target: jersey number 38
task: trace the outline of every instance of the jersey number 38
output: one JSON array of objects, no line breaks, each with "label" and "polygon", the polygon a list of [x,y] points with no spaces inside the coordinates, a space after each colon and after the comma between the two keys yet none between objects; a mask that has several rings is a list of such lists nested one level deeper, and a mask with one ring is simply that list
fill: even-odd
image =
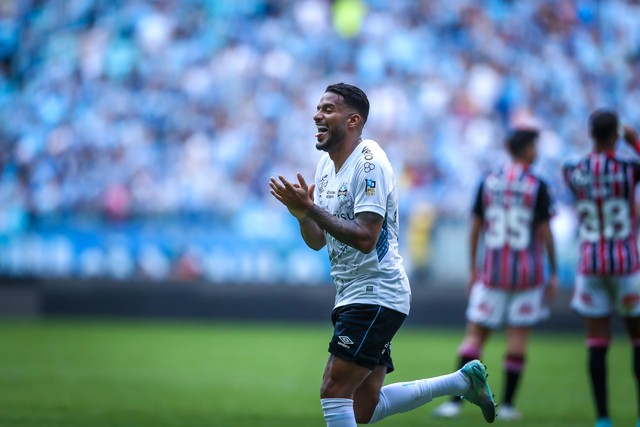
[{"label": "jersey number 38", "polygon": [[628,237],[631,229],[630,211],[628,203],[625,199],[618,198],[614,198],[603,201],[600,210],[594,201],[586,200],[579,201],[576,205],[576,209],[580,220],[579,232],[580,240],[592,243],[598,242],[602,238],[609,240],[621,240]]}]

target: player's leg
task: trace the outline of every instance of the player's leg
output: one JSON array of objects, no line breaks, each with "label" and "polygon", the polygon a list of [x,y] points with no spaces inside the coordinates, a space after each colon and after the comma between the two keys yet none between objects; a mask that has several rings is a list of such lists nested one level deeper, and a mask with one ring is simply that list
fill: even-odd
[{"label": "player's leg", "polygon": [[610,317],[602,318],[585,318],[585,322],[587,327],[588,369],[594,401],[596,408],[597,421],[596,426],[606,426],[610,425],[608,409],[607,380],[607,360],[606,360],[611,338],[610,325]]},{"label": "player's leg", "polygon": [[544,288],[541,286],[525,290],[510,292],[507,298],[507,325],[506,334],[507,346],[504,358],[504,381],[503,398],[500,413],[500,419],[510,421],[520,419],[522,415],[515,407],[515,397],[520,385],[526,362],[527,346],[531,329],[547,316],[547,311],[544,305]]},{"label": "player's leg", "polygon": [[373,370],[369,376],[362,382],[354,394],[354,410],[357,422],[361,424],[369,423],[378,405],[381,398],[381,392],[387,372],[387,367],[382,365],[378,365]]},{"label": "player's leg", "polygon": [[[358,422],[367,422],[371,424],[395,414],[409,411],[431,402],[436,397],[456,395],[461,396],[480,407],[487,422],[492,422],[495,418],[495,405],[492,394],[487,383],[487,376],[484,367],[479,361],[475,360],[468,363],[461,369],[449,374],[406,382],[395,383],[382,387],[379,391],[378,403],[373,413],[369,416],[357,417]],[[361,393],[374,393],[384,380],[384,370],[379,367],[373,370],[372,376],[367,377],[356,393],[357,396]],[[363,397],[363,401],[372,401],[371,396]],[[358,408],[355,414],[359,414]],[[359,401],[358,396],[355,401]]]},{"label": "player's leg", "polygon": [[[492,330],[480,324],[470,321],[466,325],[465,335],[458,350],[458,362],[457,369],[461,368],[471,361],[477,359],[481,359],[484,346],[491,334]],[[453,396],[452,401],[460,401],[460,396]]]},{"label": "player's leg", "polygon": [[616,284],[616,311],[623,319],[625,323],[626,329],[632,345],[632,369],[636,382],[636,393],[638,417],[637,426],[640,427],[640,274],[636,273],[628,276],[624,278],[620,278]]},{"label": "player's leg", "polygon": [[503,396],[500,413],[501,420],[516,420],[522,417],[520,412],[515,409],[515,396],[518,389],[525,366],[528,340],[531,328],[529,327],[508,327],[506,331],[507,347],[504,359],[504,383]]},{"label": "player's leg", "polygon": [[[469,321],[467,324],[464,337],[458,351],[458,369],[462,369],[466,365],[474,360],[480,359],[485,344],[491,333],[491,329],[474,322]],[[440,405],[433,411],[432,415],[437,418],[452,418],[456,417],[461,413],[462,407],[462,394],[451,394],[450,400]]]},{"label": "player's leg", "polygon": [[571,302],[571,306],[585,321],[587,336],[586,342],[588,354],[588,370],[597,418],[596,427],[605,427],[611,425],[608,412],[607,383],[607,373],[606,358],[611,338],[610,319],[613,307],[612,297],[618,284],[611,277],[601,276],[589,276],[577,275],[574,292]]},{"label": "player's leg", "polygon": [[[356,419],[367,422],[378,402],[380,391],[384,378],[379,370],[383,368],[385,373],[393,370],[393,365],[390,358],[391,340],[405,319],[407,315],[381,306],[361,304],[355,304],[335,309],[331,316],[334,326],[334,333],[329,346],[330,357],[325,370],[321,390],[321,402],[328,427],[345,427],[355,425]],[[365,381],[374,371],[375,375],[371,380]],[[361,392],[356,391],[365,384]]]},{"label": "player's leg", "polygon": [[[460,370],[453,373],[437,377],[390,384],[379,389],[378,403],[369,417],[357,418],[372,424],[395,414],[409,411],[431,402],[433,398],[447,395],[463,395],[468,389],[471,381]],[[364,381],[360,388],[375,393],[375,386],[381,377],[384,382],[384,377],[376,374],[378,370],[377,368],[372,375]],[[376,383],[372,386],[368,387],[371,382]]]},{"label": "player's leg", "polygon": [[[458,360],[457,368],[459,369],[469,362],[475,359],[481,359],[484,346],[490,336],[492,329],[500,327],[505,307],[505,293],[488,288],[479,282],[472,288],[466,312],[467,322],[464,338],[458,349]],[[450,418],[457,417],[461,412],[462,401],[460,396],[452,396],[449,400],[436,408],[431,415],[437,418]]]},{"label": "player's leg", "polygon": [[627,331],[631,340],[632,348],[632,369],[636,382],[636,391],[638,423],[640,427],[640,317],[626,317],[624,319]]},{"label": "player's leg", "polygon": [[353,362],[341,359],[331,354],[326,365],[323,377],[320,394],[321,400],[321,404],[327,427],[352,427],[356,426],[356,417],[354,411],[354,395],[357,389],[370,374],[371,370]]}]

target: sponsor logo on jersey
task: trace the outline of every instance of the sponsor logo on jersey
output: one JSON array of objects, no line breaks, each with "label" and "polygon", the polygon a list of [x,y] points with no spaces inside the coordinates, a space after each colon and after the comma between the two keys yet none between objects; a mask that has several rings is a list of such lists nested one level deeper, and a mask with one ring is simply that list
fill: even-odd
[{"label": "sponsor logo on jersey", "polygon": [[592,178],[588,171],[584,171],[580,169],[575,169],[571,174],[570,179],[573,185],[577,187],[582,187],[589,186],[592,182]]},{"label": "sponsor logo on jersey", "polygon": [[321,194],[322,194],[326,188],[326,187],[328,184],[328,174],[325,174],[321,179],[320,184],[318,190],[320,195]]},{"label": "sponsor logo on jersey", "polygon": [[624,183],[626,179],[624,172],[607,173],[603,173],[599,175],[593,175],[588,171],[576,168],[570,173],[570,179],[572,184],[577,187],[584,187],[597,184],[602,185],[617,183]]},{"label": "sponsor logo on jersey", "polygon": [[367,160],[368,161],[373,159],[373,155],[369,147],[365,146],[361,152],[364,156],[365,160]]},{"label": "sponsor logo on jersey", "polygon": [[376,181],[372,179],[365,179],[365,195],[368,196],[375,196],[376,186]]},{"label": "sponsor logo on jersey", "polygon": [[363,166],[364,168],[365,173],[368,173],[374,170],[375,168],[375,164],[369,162],[365,162]]},{"label": "sponsor logo on jersey", "polygon": [[340,186],[340,187],[337,194],[338,199],[342,201],[346,199],[347,195],[347,188],[344,184]]}]

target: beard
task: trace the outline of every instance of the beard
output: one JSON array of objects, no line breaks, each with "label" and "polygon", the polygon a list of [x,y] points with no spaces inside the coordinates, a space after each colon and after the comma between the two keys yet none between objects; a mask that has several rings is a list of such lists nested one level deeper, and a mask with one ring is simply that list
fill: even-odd
[{"label": "beard", "polygon": [[343,129],[335,128],[334,129],[328,130],[324,136],[323,134],[323,138],[327,138],[323,141],[318,141],[316,144],[316,149],[320,151],[329,152],[334,151],[340,145],[346,134],[346,133]]}]

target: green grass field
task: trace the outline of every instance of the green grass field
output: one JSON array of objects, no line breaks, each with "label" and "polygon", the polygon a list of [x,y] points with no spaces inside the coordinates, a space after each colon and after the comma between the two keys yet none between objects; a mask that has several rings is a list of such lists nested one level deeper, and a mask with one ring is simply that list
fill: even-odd
[{"label": "green grass field", "polygon": [[[0,427],[170,426],[261,427],[324,427],[318,396],[321,374],[327,357],[326,348],[331,331],[328,326],[258,325],[235,325],[215,323],[171,323],[136,321],[0,321]],[[517,426],[593,426],[593,413],[585,366],[585,353],[582,335],[552,335],[539,333],[532,337],[528,367],[517,403],[526,416]],[[393,352],[397,370],[387,378],[389,383],[437,375],[451,371],[461,331],[404,328],[395,339]],[[616,426],[632,426],[635,421],[635,387],[631,378],[629,345],[623,336],[617,336],[609,353],[611,413]],[[412,412],[395,416],[377,424],[383,426],[472,426],[484,424],[477,408],[467,405],[462,418],[455,420],[434,420],[429,413],[441,400],[436,401]],[[502,387],[501,359],[504,349],[502,335],[495,335],[483,358],[489,369],[492,388],[500,398]]]}]

